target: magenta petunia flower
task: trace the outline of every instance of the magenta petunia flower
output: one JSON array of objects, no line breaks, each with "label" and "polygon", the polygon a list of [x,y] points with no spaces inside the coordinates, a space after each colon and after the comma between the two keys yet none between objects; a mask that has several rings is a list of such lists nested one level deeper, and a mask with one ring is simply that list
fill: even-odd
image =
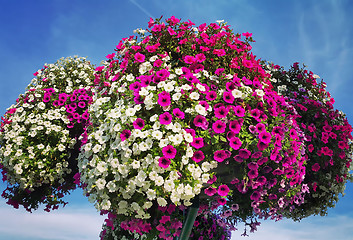
[{"label": "magenta petunia flower", "polygon": [[218,187],[218,191],[217,191],[220,196],[227,196],[230,190],[228,186],[226,184],[222,184],[224,185],[221,185]]},{"label": "magenta petunia flower", "polygon": [[206,99],[210,101],[212,101],[216,99],[217,97],[217,93],[214,91],[210,91],[206,93]]},{"label": "magenta petunia flower", "polygon": [[145,124],[144,120],[140,118],[137,118],[133,123],[133,125],[135,129],[139,129],[142,130],[144,128]]},{"label": "magenta petunia flower", "polygon": [[228,155],[225,150],[218,150],[214,152],[214,160],[216,160],[218,162],[222,162],[229,157],[229,153]]},{"label": "magenta petunia flower", "polygon": [[255,108],[256,109],[252,109],[250,112],[250,115],[257,120],[259,120],[259,119],[261,115],[261,111],[260,110]]},{"label": "magenta petunia flower", "polygon": [[[224,205],[228,202],[227,201],[225,198],[218,198],[217,200],[218,204],[223,205]],[[214,237],[210,238],[211,239]]]},{"label": "magenta petunia flower", "polygon": [[180,110],[179,108],[175,108],[174,110],[173,108],[173,113],[176,118],[183,119],[185,118],[185,113]]},{"label": "magenta petunia flower", "polygon": [[195,57],[196,61],[200,63],[206,60],[206,56],[202,53],[198,53],[200,54],[196,54]]},{"label": "magenta petunia flower", "polygon": [[81,115],[82,119],[87,120],[89,119],[89,114],[87,109],[82,115],[82,117]]},{"label": "magenta petunia flower", "polygon": [[58,97],[58,100],[61,101],[66,102],[67,99],[69,95],[68,95],[65,93],[60,93]]},{"label": "magenta petunia flower", "polygon": [[255,127],[256,131],[259,133],[260,133],[266,130],[266,128],[264,124],[262,123],[258,123]]},{"label": "magenta petunia flower", "polygon": [[208,124],[209,124],[207,120],[204,116],[200,115],[197,115],[194,119],[193,121],[194,125],[203,129],[204,130],[206,130],[208,128]]},{"label": "magenta petunia flower", "polygon": [[234,150],[238,150],[242,145],[242,144],[241,140],[237,137],[232,137],[234,138],[229,139],[229,143],[230,147],[234,149]]},{"label": "magenta petunia flower", "polygon": [[124,141],[130,137],[131,135],[131,131],[127,129],[125,129],[125,131],[124,129],[120,135],[120,139],[123,141]]},{"label": "magenta petunia flower", "polygon": [[43,97],[43,102],[45,102],[45,103],[50,101],[51,99],[51,94],[49,93],[45,93]]},{"label": "magenta petunia flower", "polygon": [[226,107],[222,106],[215,108],[214,111],[216,117],[219,118],[226,118],[228,113],[229,113],[229,111]]},{"label": "magenta petunia flower", "polygon": [[196,162],[197,163],[202,161],[202,159],[203,161],[205,157],[203,152],[201,151],[195,151],[193,155],[192,160]]},{"label": "magenta petunia flower", "polygon": [[84,101],[81,101],[78,103],[78,107],[81,108],[85,108],[86,104]]},{"label": "magenta petunia flower", "polygon": [[213,129],[215,133],[222,133],[224,132],[226,128],[226,124],[220,120],[218,120],[212,124],[212,129]]},{"label": "magenta petunia flower", "polygon": [[268,157],[263,157],[261,158],[257,161],[258,165],[262,165],[268,161]]},{"label": "magenta petunia flower", "polygon": [[316,172],[320,170],[320,166],[319,163],[315,163],[312,167],[312,171]]},{"label": "magenta petunia flower", "polygon": [[165,91],[162,92],[158,94],[158,99],[157,101],[160,106],[169,106],[171,103],[171,98],[169,93]]},{"label": "magenta petunia flower", "polygon": [[195,63],[196,60],[195,57],[187,55],[186,57],[185,55],[184,62],[188,64],[192,64]]},{"label": "magenta petunia flower", "polygon": [[161,157],[158,159],[159,165],[158,163],[159,167],[164,168],[168,168],[171,163],[171,160],[165,157]]},{"label": "magenta petunia flower", "polygon": [[248,168],[251,170],[258,170],[259,167],[257,163],[255,162],[251,162],[247,164]]},{"label": "magenta petunia flower", "polygon": [[236,116],[240,117],[244,117],[245,115],[245,110],[242,106],[238,105],[234,108],[235,114]]},{"label": "magenta petunia flower", "polygon": [[255,191],[251,194],[250,199],[254,201],[258,201],[261,197],[261,195],[259,191]]},{"label": "magenta petunia flower", "polygon": [[258,177],[258,170],[250,170],[248,173],[248,177],[251,179],[256,179],[254,178]]},{"label": "magenta petunia flower", "polygon": [[260,151],[264,151],[268,146],[268,144],[261,141],[258,141],[257,146],[259,150]]},{"label": "magenta petunia flower", "polygon": [[140,91],[141,87],[142,87],[140,82],[137,81],[129,85],[129,89],[133,91],[138,93]]},{"label": "magenta petunia flower", "polygon": [[239,152],[239,156],[243,158],[243,159],[247,159],[251,156],[251,152],[247,149],[240,149]]},{"label": "magenta petunia flower", "polygon": [[167,125],[171,123],[172,121],[172,115],[168,112],[164,112],[166,113],[161,114],[159,117],[160,124]]},{"label": "magenta petunia flower", "polygon": [[142,53],[137,52],[134,57],[137,62],[141,62],[141,63],[145,61],[145,55],[141,54]]},{"label": "magenta petunia flower", "polygon": [[234,160],[239,163],[241,163],[245,160],[242,158],[238,155],[235,155],[237,156],[234,156]]},{"label": "magenta petunia flower", "polygon": [[200,138],[194,138],[192,143],[190,143],[190,145],[197,149],[199,149],[203,147],[204,146],[204,142],[202,137],[198,137]]},{"label": "magenta petunia flower", "polygon": [[165,157],[169,159],[171,159],[175,158],[177,151],[172,145],[168,145],[164,147],[163,146],[162,152],[164,156]]},{"label": "magenta petunia flower", "polygon": [[260,141],[266,144],[269,144],[271,141],[271,136],[272,138],[271,134],[265,131],[263,131],[259,133],[259,137]]},{"label": "magenta petunia flower", "polygon": [[235,120],[233,120],[229,122],[229,129],[236,134],[238,134],[240,132],[241,128],[241,123],[240,125],[239,121]]},{"label": "magenta petunia flower", "polygon": [[280,175],[284,174],[284,171],[278,168],[276,169],[272,172],[274,176],[275,175]]},{"label": "magenta petunia flower", "polygon": [[210,186],[211,187],[206,188],[204,191],[206,195],[211,196],[213,196],[216,192],[217,194],[217,189],[214,188]]},{"label": "magenta petunia flower", "polygon": [[223,93],[223,100],[228,103],[232,104],[233,103],[235,99],[231,92],[226,91],[226,92]]}]

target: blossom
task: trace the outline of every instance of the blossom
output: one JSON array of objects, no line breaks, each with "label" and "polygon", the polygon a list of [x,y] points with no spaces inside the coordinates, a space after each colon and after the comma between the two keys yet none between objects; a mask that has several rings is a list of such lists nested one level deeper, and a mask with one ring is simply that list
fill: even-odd
[{"label": "blossom", "polygon": [[200,162],[205,159],[204,153],[201,151],[195,151],[192,157],[192,160],[196,162],[196,163]]},{"label": "blossom", "polygon": [[169,159],[171,159],[175,158],[177,151],[172,145],[168,145],[164,147],[163,146],[162,152],[164,156],[165,157]]},{"label": "blossom", "polygon": [[225,159],[229,157],[225,150],[218,150],[214,152],[214,160],[216,160],[218,162],[223,162]]},{"label": "blossom", "polygon": [[230,190],[228,186],[224,184],[222,186],[221,184],[218,188],[217,193],[221,196],[227,196]]},{"label": "blossom", "polygon": [[168,158],[164,157],[160,157],[158,160],[158,163],[159,167],[164,168],[168,168],[171,163],[171,160]]},{"label": "blossom", "polygon": [[144,128],[145,124],[144,120],[140,118],[137,118],[133,123],[134,128],[137,129],[142,130]]},{"label": "blossom", "polygon": [[171,100],[170,95],[168,92],[164,91],[158,94],[158,104],[161,106],[169,106],[171,104]]},{"label": "blossom", "polygon": [[159,116],[159,120],[161,124],[166,125],[170,124],[172,121],[172,115],[168,112],[166,112],[164,113]]},{"label": "blossom", "polygon": [[204,145],[204,143],[203,138],[199,137],[201,138],[194,138],[192,143],[190,143],[190,145],[197,149],[199,149],[203,147]]},{"label": "blossom", "polygon": [[220,120],[216,120],[212,125],[212,129],[213,129],[215,133],[222,133],[224,132],[226,128],[226,124]]},{"label": "blossom", "polygon": [[145,55],[141,54],[142,53],[137,52],[134,57],[137,62],[141,62],[141,63],[145,61]]},{"label": "blossom", "polygon": [[125,131],[124,129],[120,135],[120,139],[123,141],[124,141],[130,137],[131,135],[131,131],[127,129],[125,129]]}]

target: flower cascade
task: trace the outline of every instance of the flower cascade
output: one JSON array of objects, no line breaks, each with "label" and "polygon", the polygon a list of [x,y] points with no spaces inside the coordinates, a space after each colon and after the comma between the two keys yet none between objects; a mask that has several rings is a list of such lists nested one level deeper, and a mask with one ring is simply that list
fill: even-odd
[{"label": "flower cascade", "polygon": [[92,103],[92,93],[89,86],[93,84],[93,66],[84,58],[71,58],[61,59],[53,64],[47,64],[35,73],[35,77],[28,86],[26,92],[18,97],[16,104],[10,107],[1,122],[0,139],[0,162],[4,181],[7,181],[8,185],[2,196],[8,199],[8,203],[17,208],[21,204],[29,211],[38,207],[40,203],[46,204],[46,211],[57,208],[59,204],[65,204],[60,198],[70,190],[75,188],[73,176],[77,171],[77,157],[80,144],[78,140],[89,120],[87,109],[88,105]]},{"label": "flower cascade", "polygon": [[272,84],[280,94],[283,94],[296,109],[300,117],[297,120],[305,134],[306,142],[305,156],[307,163],[307,168],[304,182],[308,185],[310,190],[305,197],[305,203],[287,215],[295,219],[300,219],[315,214],[326,215],[328,208],[334,207],[339,198],[339,194],[344,194],[345,185],[347,181],[352,176],[349,172],[352,159],[353,146],[352,143],[352,127],[348,122],[344,114],[333,107],[335,101],[326,89],[326,83],[322,81],[317,83],[318,76],[301,66],[297,62],[287,71],[277,65],[267,66],[272,76],[271,80]]},{"label": "flower cascade", "polygon": [[[86,139],[79,157],[80,180],[85,186],[85,191],[98,210],[109,211],[118,217],[120,222],[133,218],[146,220],[152,218],[148,210],[155,204],[164,208],[170,200],[175,205],[189,206],[196,195],[204,195],[207,202],[211,200],[215,209],[222,206],[230,211],[229,218],[245,220],[250,216],[273,217],[282,209],[303,202],[302,194],[307,189],[301,185],[305,172],[304,159],[301,155],[303,138],[290,105],[272,89],[268,79],[269,75],[264,71],[260,63],[250,51],[251,33],[236,34],[224,23],[201,24],[197,29],[191,21],[182,22],[174,16],[163,22],[151,19],[147,30],[137,30],[140,38],[132,36],[119,42],[114,53],[107,55],[107,62],[97,69],[95,80],[100,89],[89,109],[92,125],[87,128]],[[241,211],[232,211],[234,204],[239,204]]]}]

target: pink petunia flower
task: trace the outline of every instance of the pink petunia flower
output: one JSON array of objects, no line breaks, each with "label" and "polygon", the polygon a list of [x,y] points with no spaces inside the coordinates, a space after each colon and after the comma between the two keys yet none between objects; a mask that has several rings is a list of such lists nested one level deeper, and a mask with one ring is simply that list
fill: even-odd
[{"label": "pink petunia flower", "polygon": [[199,127],[203,129],[204,130],[206,130],[208,128],[208,124],[209,124],[207,120],[204,116],[200,115],[198,115],[194,118],[193,122],[196,127]]},{"label": "pink petunia flower", "polygon": [[190,145],[197,149],[199,149],[203,147],[204,146],[204,142],[202,137],[198,137],[200,138],[194,138],[192,143],[190,143]]},{"label": "pink petunia flower", "polygon": [[212,129],[213,129],[215,133],[222,133],[224,132],[226,128],[226,124],[222,121],[220,120],[215,121],[212,125]]},{"label": "pink petunia flower", "polygon": [[229,139],[229,143],[230,147],[234,149],[234,150],[238,150],[242,145],[242,144],[241,140],[237,137],[232,137],[234,138]]},{"label": "pink petunia flower", "polygon": [[226,117],[229,112],[229,111],[226,107],[222,106],[215,108],[214,111],[216,117],[219,118],[226,118]]},{"label": "pink petunia flower", "polygon": [[316,172],[319,171],[320,167],[319,163],[315,163],[312,167],[312,171]]},{"label": "pink petunia flower", "polygon": [[125,129],[125,131],[124,129],[120,135],[120,139],[123,141],[124,141],[130,137],[131,135],[131,131],[127,129]]},{"label": "pink petunia flower", "polygon": [[226,90],[223,94],[223,100],[228,103],[231,104],[233,103],[235,99],[232,93],[227,91]]},{"label": "pink petunia flower", "polygon": [[161,157],[158,159],[159,167],[167,169],[165,168],[168,168],[171,163],[171,160],[165,157]]},{"label": "pink petunia flower", "polygon": [[214,188],[210,186],[211,187],[206,188],[204,191],[206,195],[211,196],[213,196],[216,192],[217,194],[217,189]]},{"label": "pink petunia flower", "polygon": [[239,117],[244,117],[245,115],[245,110],[242,106],[238,105],[234,108],[235,115]]},{"label": "pink petunia flower", "polygon": [[195,57],[187,55],[187,56],[184,57],[184,62],[188,64],[192,64],[195,63],[196,60]]},{"label": "pink petunia flower", "polygon": [[172,145],[168,145],[164,147],[163,146],[162,152],[164,156],[165,157],[169,159],[171,159],[175,158],[177,151]]},{"label": "pink petunia flower", "polygon": [[230,190],[228,186],[226,184],[222,184],[224,185],[221,185],[218,187],[218,191],[217,191],[220,196],[227,196]]},{"label": "pink petunia flower", "polygon": [[214,91],[210,91],[206,93],[206,99],[210,101],[212,101],[216,99],[217,97],[217,93]]},{"label": "pink petunia flower", "polygon": [[229,157],[229,154],[226,154],[228,153],[224,150],[218,150],[214,152],[214,160],[216,160],[218,162],[222,162]]},{"label": "pink petunia flower", "polygon": [[159,117],[160,124],[167,125],[171,123],[172,121],[172,115],[168,112],[164,112],[166,113],[161,114]]},{"label": "pink petunia flower", "polygon": [[179,108],[175,108],[174,110],[173,108],[173,112],[174,116],[180,119],[184,119],[185,117],[185,113],[180,110]]},{"label": "pink petunia flower", "polygon": [[259,137],[260,141],[266,144],[269,144],[271,141],[271,136],[272,138],[271,134],[265,131],[263,131],[259,133]]},{"label": "pink petunia flower", "polygon": [[134,57],[137,62],[141,62],[141,63],[145,61],[145,55],[141,54],[142,53],[137,52]]},{"label": "pink petunia flower", "polygon": [[195,151],[192,158],[191,159],[197,163],[202,161],[202,159],[203,161],[205,157],[203,152],[201,151]]},{"label": "pink petunia flower", "polygon": [[140,118],[137,118],[133,123],[134,128],[137,129],[142,130],[144,128],[145,124],[144,120]]},{"label": "pink petunia flower", "polygon": [[171,103],[171,98],[169,93],[165,91],[162,92],[158,94],[158,99],[157,101],[160,106],[169,106]]}]

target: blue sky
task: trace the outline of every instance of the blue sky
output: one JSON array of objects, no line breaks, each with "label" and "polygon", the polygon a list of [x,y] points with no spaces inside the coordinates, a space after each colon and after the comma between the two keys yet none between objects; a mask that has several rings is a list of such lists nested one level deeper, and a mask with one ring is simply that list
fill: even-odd
[{"label": "blue sky", "polygon": [[[252,32],[256,41],[253,45],[253,53],[259,57],[288,68],[292,63],[297,61],[306,64],[310,70],[317,74],[327,82],[328,89],[336,100],[335,107],[346,113],[349,121],[353,125],[353,93],[353,14],[353,3],[349,0],[299,0],[295,1],[229,0],[180,0],[115,0],[95,1],[91,0],[79,1],[66,0],[6,1],[2,0],[0,8],[0,73],[0,115],[4,114],[6,110],[24,90],[36,71],[42,67],[44,63],[54,63],[58,58],[77,55],[86,57],[97,66],[106,55],[111,53],[121,38],[132,35],[135,28],[146,28],[149,17],[169,17],[173,15],[184,20],[190,19],[197,25],[223,19],[237,32]],[[98,214],[78,190],[68,197],[69,205],[49,214],[40,210],[32,214],[13,209],[0,200],[0,239],[26,240],[39,239],[48,240],[85,239],[92,240],[97,239],[104,218]],[[353,239],[353,183],[348,183],[345,195],[335,209],[331,209],[327,217],[310,217],[297,224],[287,220],[279,222],[265,221],[257,232],[244,239],[255,240],[261,239],[282,240],[302,239],[307,240],[319,239],[324,240],[335,239],[346,240]],[[242,239],[239,232],[235,232],[232,239]],[[4,190],[5,185],[0,183],[0,191]]]}]

